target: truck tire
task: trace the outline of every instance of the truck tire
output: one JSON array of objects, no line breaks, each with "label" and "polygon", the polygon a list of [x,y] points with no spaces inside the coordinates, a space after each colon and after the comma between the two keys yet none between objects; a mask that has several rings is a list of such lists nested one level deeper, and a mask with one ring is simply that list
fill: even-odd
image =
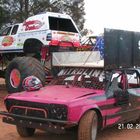
[{"label": "truck tire", "polygon": [[81,119],[79,123],[78,132],[78,140],[96,140],[97,131],[98,123],[98,119],[97,115],[95,111],[89,110],[91,111],[89,111],[86,113],[84,115]]},{"label": "truck tire", "polygon": [[17,131],[20,136],[23,137],[29,137],[33,136],[35,132],[35,128],[29,128],[20,126],[16,126]]},{"label": "truck tire", "polygon": [[40,79],[44,87],[45,83],[45,71],[43,67],[40,62],[36,59],[32,57],[18,57],[14,59],[13,59],[8,66],[6,72],[5,80],[6,84],[7,91],[10,93],[13,93],[23,91],[22,83],[25,78],[29,76],[35,76]]}]

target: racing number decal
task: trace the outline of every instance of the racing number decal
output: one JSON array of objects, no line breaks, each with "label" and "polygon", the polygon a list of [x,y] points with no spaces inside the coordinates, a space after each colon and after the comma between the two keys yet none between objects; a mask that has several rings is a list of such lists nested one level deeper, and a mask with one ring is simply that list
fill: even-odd
[{"label": "racing number decal", "polygon": [[5,39],[2,40],[2,46],[7,47],[12,45],[14,41],[14,38],[11,36],[7,36],[3,38]]}]

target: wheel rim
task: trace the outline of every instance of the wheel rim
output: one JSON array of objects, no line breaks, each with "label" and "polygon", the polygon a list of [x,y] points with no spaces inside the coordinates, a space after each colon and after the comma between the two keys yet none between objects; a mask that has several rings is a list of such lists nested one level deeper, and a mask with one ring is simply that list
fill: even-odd
[{"label": "wheel rim", "polygon": [[98,123],[96,122],[98,122],[97,117],[96,113],[93,119],[92,125],[91,134],[92,140],[95,140],[96,139],[97,131],[97,127]]},{"label": "wheel rim", "polygon": [[17,88],[20,84],[21,76],[19,70],[15,69],[14,68],[11,72],[10,77],[10,84],[13,86],[11,87]]}]

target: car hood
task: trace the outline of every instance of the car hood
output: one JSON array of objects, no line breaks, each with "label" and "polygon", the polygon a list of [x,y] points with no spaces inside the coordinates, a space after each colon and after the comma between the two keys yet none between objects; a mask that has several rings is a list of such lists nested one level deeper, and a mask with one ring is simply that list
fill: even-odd
[{"label": "car hood", "polygon": [[26,91],[18,93],[14,93],[14,94],[8,96],[7,98],[12,99],[28,101],[36,102],[34,101],[45,103],[47,102],[45,101],[50,102],[61,102],[59,101],[67,102],[71,101],[75,99],[81,98],[92,95],[102,94],[105,92],[102,90],[97,90],[85,88],[71,87],[67,87],[63,85],[58,85],[54,86],[55,85],[51,86],[47,86],[37,91],[28,92]]}]

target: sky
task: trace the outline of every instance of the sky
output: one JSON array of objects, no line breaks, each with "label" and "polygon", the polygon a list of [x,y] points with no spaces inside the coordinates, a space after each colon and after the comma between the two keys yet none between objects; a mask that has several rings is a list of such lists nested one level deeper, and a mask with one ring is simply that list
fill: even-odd
[{"label": "sky", "polygon": [[135,31],[140,31],[140,0],[85,0],[85,10],[86,14],[85,17],[86,21],[85,24],[85,28],[93,30],[94,34],[98,34],[102,33],[104,28],[108,28],[121,29]]}]

